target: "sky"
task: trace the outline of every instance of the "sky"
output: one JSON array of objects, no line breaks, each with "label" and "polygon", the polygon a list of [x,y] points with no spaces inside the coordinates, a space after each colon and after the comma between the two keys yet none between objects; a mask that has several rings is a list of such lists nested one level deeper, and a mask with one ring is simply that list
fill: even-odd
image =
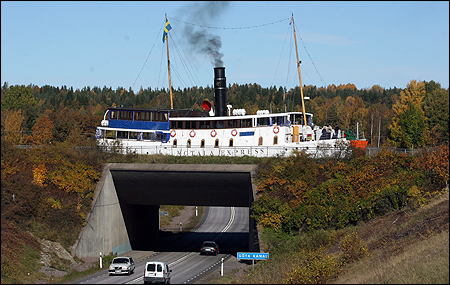
[{"label": "sky", "polygon": [[172,89],[214,86],[214,67],[221,65],[225,68],[226,84],[258,84],[265,88],[275,86],[289,89],[299,85],[293,28],[295,26],[302,84],[322,87],[352,83],[359,89],[369,89],[376,85],[386,89],[405,88],[413,80],[439,82],[442,88],[449,88],[449,1],[342,1],[223,1],[202,2],[178,1],[1,1],[1,85],[28,85],[82,88],[105,87],[115,89],[120,87],[137,92],[142,88],[160,89],[169,87],[166,43],[162,40],[166,14],[172,28],[168,38]]}]

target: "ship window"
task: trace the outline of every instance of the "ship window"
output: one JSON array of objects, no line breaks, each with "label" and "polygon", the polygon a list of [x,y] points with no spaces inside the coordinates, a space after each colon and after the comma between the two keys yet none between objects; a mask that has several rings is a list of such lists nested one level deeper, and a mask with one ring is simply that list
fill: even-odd
[{"label": "ship window", "polygon": [[107,139],[116,139],[116,131],[107,130],[105,136]]},{"label": "ship window", "polygon": [[187,148],[191,148],[191,141],[189,138],[187,141]]},{"label": "ship window", "polygon": [[143,139],[146,140],[150,140],[150,133],[148,132],[144,132],[143,135]]},{"label": "ship window", "polygon": [[257,125],[260,126],[268,126],[269,124],[269,117],[265,117],[263,118],[257,118]]},{"label": "ship window", "polygon": [[258,142],[258,146],[262,146],[263,144],[263,138],[261,137],[259,137]]},{"label": "ship window", "polygon": [[214,145],[215,148],[218,148],[219,146],[219,139],[216,139]]},{"label": "ship window", "polygon": [[252,126],[251,121],[251,119],[243,119],[245,120],[241,120],[241,127],[250,127]]},{"label": "ship window", "polygon": [[229,142],[229,147],[233,147],[233,139],[230,139]]},{"label": "ship window", "polygon": [[176,148],[177,146],[177,139],[174,139],[173,142],[173,147]]},{"label": "ship window", "polygon": [[190,121],[186,121],[185,123],[185,127],[183,128],[187,129],[190,129],[191,127],[191,122]]},{"label": "ship window", "polygon": [[232,128],[232,127],[234,128],[239,126],[237,124],[238,120],[228,120],[227,122],[227,126],[228,128]]},{"label": "ship window", "polygon": [[203,139],[202,138],[200,147],[203,148],[205,147],[205,140]]},{"label": "ship window", "polygon": [[222,119],[221,121],[217,121],[216,124],[216,128],[224,128],[224,122]]},{"label": "ship window", "polygon": [[278,145],[278,136],[274,136],[273,143],[274,145]]},{"label": "ship window", "polygon": [[163,137],[163,134],[159,132],[157,132],[156,135],[156,141],[162,141]]},{"label": "ship window", "polygon": [[124,139],[128,139],[128,132],[124,131],[117,131],[117,138]]},{"label": "ship window", "polygon": [[118,111],[111,111],[111,117],[110,115],[111,119],[117,119],[118,113],[117,115]]},{"label": "ship window", "polygon": [[135,132],[130,132],[130,137],[128,138],[133,139],[137,139],[137,134],[139,133]]}]

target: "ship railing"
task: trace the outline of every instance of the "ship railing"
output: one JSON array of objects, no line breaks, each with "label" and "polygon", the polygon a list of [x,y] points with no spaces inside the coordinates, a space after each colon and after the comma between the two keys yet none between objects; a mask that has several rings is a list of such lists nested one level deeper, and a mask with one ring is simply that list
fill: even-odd
[{"label": "ship railing", "polygon": [[173,147],[168,145],[166,146],[116,146],[112,147],[108,146],[102,146],[101,148],[106,151],[112,151],[116,153],[148,155],[159,154],[175,156],[223,156],[240,157],[244,156],[259,157],[278,157],[288,156],[295,151],[304,151],[314,157],[339,156],[345,155],[345,150],[331,146],[306,147],[296,146],[279,146],[227,147],[190,147]]}]

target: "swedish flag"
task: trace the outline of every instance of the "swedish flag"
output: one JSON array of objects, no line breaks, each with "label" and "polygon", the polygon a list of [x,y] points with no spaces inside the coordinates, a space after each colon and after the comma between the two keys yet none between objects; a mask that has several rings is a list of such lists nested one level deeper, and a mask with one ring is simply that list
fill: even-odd
[{"label": "swedish flag", "polygon": [[163,34],[163,40],[162,38],[163,44],[167,38],[167,34],[169,30],[171,30],[172,27],[171,26],[168,20],[166,20],[165,26]]}]

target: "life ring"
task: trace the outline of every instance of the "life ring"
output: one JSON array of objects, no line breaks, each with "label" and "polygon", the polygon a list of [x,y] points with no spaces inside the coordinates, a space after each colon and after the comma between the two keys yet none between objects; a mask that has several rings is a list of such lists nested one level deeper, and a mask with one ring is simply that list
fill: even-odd
[{"label": "life ring", "polygon": [[273,128],[273,132],[276,134],[280,133],[279,132],[279,128],[280,127],[276,126]]},{"label": "life ring", "polygon": [[170,137],[175,137],[176,135],[176,131],[175,130],[171,130],[170,135],[172,136]]},{"label": "life ring", "polygon": [[217,132],[214,130],[211,131],[211,136],[214,137],[217,135]]},{"label": "life ring", "polygon": [[236,136],[238,132],[236,131],[238,130],[234,129],[231,131],[231,134],[232,136]]},{"label": "life ring", "polygon": [[191,130],[190,135],[190,137],[195,137],[196,133],[194,130]]}]

